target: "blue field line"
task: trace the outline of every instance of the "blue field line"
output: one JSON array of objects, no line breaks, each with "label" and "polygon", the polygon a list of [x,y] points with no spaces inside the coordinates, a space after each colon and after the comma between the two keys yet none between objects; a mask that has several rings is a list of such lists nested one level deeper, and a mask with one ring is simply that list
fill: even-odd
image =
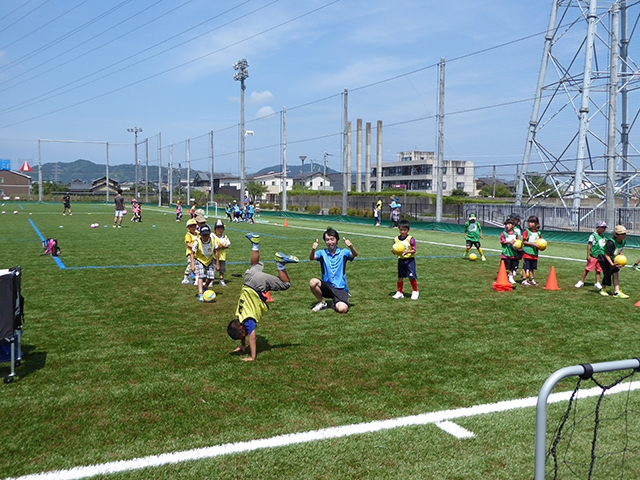
[{"label": "blue field line", "polygon": [[18,205],[21,210],[24,210],[23,206],[20,204]]},{"label": "blue field line", "polygon": [[[29,218],[29,222],[42,242],[46,240],[45,238],[36,226],[34,222],[30,219]],[[66,269],[66,267],[60,258],[56,256],[51,255],[51,256],[60,269]]]}]

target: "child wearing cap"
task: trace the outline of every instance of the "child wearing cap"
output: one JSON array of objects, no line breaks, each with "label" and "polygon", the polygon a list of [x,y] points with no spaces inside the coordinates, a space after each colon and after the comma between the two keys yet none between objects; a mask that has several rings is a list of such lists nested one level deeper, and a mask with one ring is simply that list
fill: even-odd
[{"label": "child wearing cap", "polygon": [[187,231],[184,237],[184,240],[186,248],[186,260],[187,264],[184,273],[184,277],[181,283],[184,284],[190,284],[189,276],[193,274],[192,265],[191,260],[192,248],[198,237],[196,230],[197,224],[194,219],[189,219],[186,224]]},{"label": "child wearing cap", "polygon": [[220,286],[226,286],[226,283],[224,279],[224,275],[226,271],[226,252],[230,245],[230,241],[224,232],[225,227],[222,220],[218,219],[214,227],[214,233],[213,238],[215,242],[216,271],[218,272]]},{"label": "child wearing cap", "polygon": [[508,280],[510,284],[514,285],[516,282],[514,278],[514,273],[517,269],[518,259],[518,251],[514,245],[516,241],[520,239],[519,234],[514,229],[514,218],[509,218],[504,221],[505,228],[500,237],[500,241],[502,249],[501,260],[505,264],[505,269],[508,275]]},{"label": "child wearing cap", "polygon": [[604,221],[599,221],[596,226],[596,230],[589,236],[586,256],[587,264],[583,273],[579,281],[575,284],[575,288],[581,288],[583,285],[588,273],[595,270],[596,282],[593,284],[596,289],[601,290],[600,278],[603,270],[598,259],[604,252],[604,249],[607,239],[603,236],[607,226]]},{"label": "child wearing cap", "polygon": [[246,348],[246,338],[248,337],[250,356],[242,359],[244,361],[255,361],[257,354],[256,327],[261,318],[268,309],[266,292],[273,291],[286,290],[290,288],[291,284],[286,268],[287,263],[298,263],[298,258],[280,253],[275,253],[275,259],[277,263],[278,275],[274,276],[263,272],[264,265],[260,260],[260,236],[249,232],[246,236],[252,244],[251,261],[251,267],[245,272],[243,285],[235,312],[236,318],[228,324],[227,333],[234,340],[240,340],[240,345],[232,353],[244,353]]},{"label": "child wearing cap", "polygon": [[603,254],[598,258],[603,270],[602,288],[599,293],[604,296],[609,296],[606,290],[606,286],[611,286],[613,282],[614,289],[613,298],[629,298],[629,296],[623,293],[620,288],[619,281],[619,271],[622,266],[615,263],[616,257],[621,254],[626,243],[626,239],[627,229],[622,225],[615,225],[613,238],[606,241]]},{"label": "child wearing cap", "polygon": [[200,230],[199,238],[193,244],[190,255],[191,270],[196,274],[198,290],[198,300],[202,302],[202,293],[207,290],[214,279],[215,275],[215,243],[211,238],[211,230],[208,225],[204,225]]},{"label": "child wearing cap", "polygon": [[466,247],[464,255],[465,258],[468,257],[471,247],[474,245],[478,252],[481,256],[482,261],[486,261],[486,257],[484,255],[481,247],[480,240],[483,239],[482,229],[480,225],[477,221],[476,216],[473,212],[469,216],[469,220],[465,223],[464,236],[465,234]]}]

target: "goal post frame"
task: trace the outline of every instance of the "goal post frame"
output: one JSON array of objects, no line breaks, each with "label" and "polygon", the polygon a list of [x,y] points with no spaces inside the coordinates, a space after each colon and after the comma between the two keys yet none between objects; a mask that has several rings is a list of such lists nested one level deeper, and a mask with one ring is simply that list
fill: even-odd
[{"label": "goal post frame", "polygon": [[549,376],[541,388],[537,399],[536,412],[535,452],[534,473],[534,480],[544,480],[545,476],[546,458],[546,438],[547,416],[547,404],[548,398],[556,384],[567,377],[574,376],[590,376],[595,373],[601,373],[622,370],[636,370],[640,368],[640,360],[637,358],[625,360],[606,362],[591,364],[585,364],[567,367],[558,370]]}]

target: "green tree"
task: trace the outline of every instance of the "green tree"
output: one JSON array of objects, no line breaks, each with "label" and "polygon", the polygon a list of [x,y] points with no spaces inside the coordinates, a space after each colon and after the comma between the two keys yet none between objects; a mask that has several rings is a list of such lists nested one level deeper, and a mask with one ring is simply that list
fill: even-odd
[{"label": "green tree", "polygon": [[[514,195],[507,187],[501,184],[495,184],[495,197],[513,197]],[[493,197],[493,185],[485,185],[480,191],[480,195],[484,197]]]},{"label": "green tree", "polygon": [[450,192],[451,197],[452,196],[468,196],[468,193],[466,192],[462,189],[455,189]]},{"label": "green tree", "polygon": [[254,181],[250,181],[245,184],[245,187],[249,194],[250,200],[255,201],[256,198],[259,197],[268,192],[268,188],[264,185],[261,184]]}]

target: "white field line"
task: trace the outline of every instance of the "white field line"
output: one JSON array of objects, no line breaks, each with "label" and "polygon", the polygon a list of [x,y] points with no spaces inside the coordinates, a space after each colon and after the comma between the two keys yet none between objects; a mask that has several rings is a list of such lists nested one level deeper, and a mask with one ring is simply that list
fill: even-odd
[{"label": "white field line", "polygon": [[[350,232],[342,231],[344,232],[339,232],[342,238],[346,235],[353,235],[374,238],[379,238],[393,240],[395,235],[389,237],[385,235],[371,234],[355,232]],[[462,241],[458,244],[452,244],[415,239],[417,243],[421,243],[455,248],[465,248],[464,242]],[[576,258],[552,256],[548,255],[540,255],[540,258],[579,262],[586,262],[585,258],[576,259]],[[311,227],[293,226],[287,227],[288,228],[292,228],[315,231],[323,232],[326,230]],[[481,248],[485,251],[500,253],[501,249],[496,249],[483,247]],[[320,237],[319,240],[322,244],[322,240]],[[437,232],[440,233],[448,233],[446,232]],[[630,268],[630,265],[626,266]]]},{"label": "white field line", "polygon": [[468,438],[474,437],[474,433],[464,428],[453,422],[449,421],[442,422],[437,422],[435,425],[439,428],[455,437],[459,439]]},{"label": "white field line", "polygon": [[[446,410],[393,419],[329,428],[306,432],[284,435],[263,439],[214,446],[120,461],[28,475],[4,480],[72,480],[161,466],[196,460],[213,458],[232,454],[338,438],[410,426],[444,423],[451,420],[533,407],[537,404],[537,396],[527,398],[480,405],[452,410]],[[618,385],[607,391],[607,395],[640,389],[640,381]],[[571,397],[572,391],[550,394],[547,404],[566,401]],[[601,388],[595,387],[582,391],[578,397],[583,398],[598,396],[601,392]]]}]

